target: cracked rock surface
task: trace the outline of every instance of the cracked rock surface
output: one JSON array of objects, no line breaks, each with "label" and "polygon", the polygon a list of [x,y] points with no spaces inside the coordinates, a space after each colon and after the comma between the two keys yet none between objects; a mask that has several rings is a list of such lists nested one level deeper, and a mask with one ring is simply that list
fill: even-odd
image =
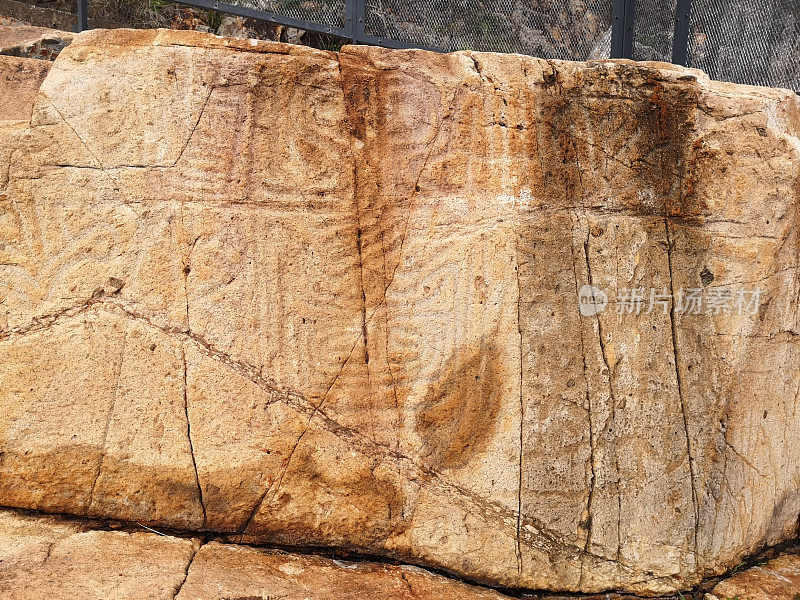
[{"label": "cracked rock surface", "polygon": [[[536,590],[669,594],[729,570],[761,548],[796,536],[800,511],[800,368],[798,196],[800,102],[792,92],[711,82],[700,72],[666,65],[617,61],[575,63],[467,52],[446,55],[347,45],[339,54],[275,43],[225,39],[197,32],[100,30],[81,34],[0,113],[0,505],[188,531],[221,533],[241,542],[341,549],[437,568],[474,582]],[[670,298],[635,311],[618,300],[637,288],[677,298],[682,290],[760,289],[756,314],[732,310],[686,311]],[[177,538],[151,580],[172,590],[196,547]],[[606,291],[609,307],[595,316],[581,316],[577,296],[585,284]],[[26,59],[2,57],[3,81],[11,81]],[[214,554],[208,543],[194,559]]]}]

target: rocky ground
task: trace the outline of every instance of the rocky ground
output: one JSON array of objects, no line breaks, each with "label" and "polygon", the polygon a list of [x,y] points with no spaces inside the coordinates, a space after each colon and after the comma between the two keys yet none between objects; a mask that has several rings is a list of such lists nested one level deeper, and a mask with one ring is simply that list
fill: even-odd
[{"label": "rocky ground", "polygon": [[[43,598],[152,600],[156,599],[251,600],[371,600],[377,598],[404,600],[501,600],[508,597],[529,600],[636,600],[636,596],[615,594],[569,596],[493,590],[413,566],[349,556],[338,558],[323,550],[299,552],[284,549],[256,547],[203,536],[169,535],[134,524],[95,521],[37,514],[26,511],[0,510],[0,594],[7,600],[31,600]],[[682,599],[796,600],[800,586],[800,547],[785,549],[783,555],[740,570],[736,575],[703,585],[709,592],[687,592]]]},{"label": "rocky ground", "polygon": [[14,23],[2,27],[0,35],[0,55],[47,60],[54,60],[60,52],[72,41],[74,34],[62,31]]}]

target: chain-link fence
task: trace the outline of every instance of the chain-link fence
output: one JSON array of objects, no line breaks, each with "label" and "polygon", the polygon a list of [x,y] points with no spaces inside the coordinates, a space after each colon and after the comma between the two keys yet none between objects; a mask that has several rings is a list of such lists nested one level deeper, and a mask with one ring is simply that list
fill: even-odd
[{"label": "chain-link fence", "polygon": [[713,78],[750,84],[777,86],[800,90],[800,2],[796,0],[695,0],[692,17],[688,49],[688,65],[707,71]]},{"label": "chain-link fence", "polygon": [[321,24],[339,27],[344,27],[346,18],[346,0],[316,0],[312,2],[301,0],[240,0],[240,4],[257,10],[264,10],[278,14],[284,14],[295,19],[317,22]]},{"label": "chain-link fence", "polygon": [[660,61],[670,61],[672,57],[675,29],[675,22],[677,6],[677,0],[637,0],[635,5],[632,54],[637,60]]},{"label": "chain-link fence", "polygon": [[470,49],[475,50],[521,53],[546,57],[579,60],[609,56],[612,15],[612,0],[589,0],[577,2],[540,0],[366,0],[365,30],[369,35],[417,44],[446,51]]},{"label": "chain-link fence", "polygon": [[[615,57],[680,63],[706,71],[712,78],[741,83],[787,87],[800,91],[800,0],[229,0],[232,5],[210,0],[180,0],[185,4],[250,17],[339,37],[357,43],[368,43],[396,47],[423,47],[440,51],[471,50],[521,53],[543,57],[576,60]],[[102,3],[128,2],[132,0],[91,0],[97,22],[102,21]],[[148,6],[165,0],[141,0]],[[86,0],[78,0],[83,6],[85,26]]]},{"label": "chain-link fence", "polygon": [[[314,0],[310,2],[303,0],[234,0],[234,7],[268,12],[272,17],[293,19],[316,23],[320,25],[344,28],[345,24],[346,0]],[[129,16],[131,24],[145,23],[165,15],[170,17],[174,4],[163,0],[88,0],[89,17],[110,21],[111,14],[116,20]],[[185,5],[196,5],[192,0],[185,2],[178,0]],[[203,8],[213,9],[213,5]]]}]

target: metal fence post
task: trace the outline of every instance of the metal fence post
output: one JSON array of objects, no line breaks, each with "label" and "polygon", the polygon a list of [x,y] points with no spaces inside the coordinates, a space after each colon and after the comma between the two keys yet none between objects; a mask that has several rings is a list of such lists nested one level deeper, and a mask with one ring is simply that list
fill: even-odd
[{"label": "metal fence post", "polygon": [[635,0],[614,0],[613,5],[612,36],[611,58],[633,58],[633,43],[635,16]]},{"label": "metal fence post", "polygon": [[364,0],[346,0],[346,29],[348,32],[348,36],[354,44],[360,43],[364,38],[365,30],[365,7]]},{"label": "metal fence post", "polygon": [[77,0],[77,20],[76,31],[80,32],[84,31],[88,29],[88,0]]},{"label": "metal fence post", "polygon": [[355,13],[355,0],[346,0],[345,9],[345,28],[348,38],[353,42],[355,42],[356,35],[355,34],[355,24],[357,20],[357,17]]},{"label": "metal fence post", "polygon": [[690,34],[691,12],[692,0],[677,0],[675,19],[675,26],[673,38],[672,63],[687,66],[689,36]]}]

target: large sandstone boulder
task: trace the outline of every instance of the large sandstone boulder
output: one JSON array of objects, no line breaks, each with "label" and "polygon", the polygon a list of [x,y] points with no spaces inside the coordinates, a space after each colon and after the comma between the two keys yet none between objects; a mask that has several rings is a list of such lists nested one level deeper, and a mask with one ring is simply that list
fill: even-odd
[{"label": "large sandstone boulder", "polygon": [[[151,527],[228,534],[231,541],[338,549],[434,567],[473,581],[516,588],[593,592],[670,593],[726,571],[760,548],[796,536],[800,511],[798,167],[800,104],[792,92],[713,83],[699,72],[666,65],[608,61],[575,63],[467,52],[448,55],[347,46],[338,54],[292,46],[170,31],[95,31],[82,34],[60,54],[32,102],[31,120],[1,157],[0,203],[0,505],[141,523]],[[609,303],[597,313],[601,290]]]}]

